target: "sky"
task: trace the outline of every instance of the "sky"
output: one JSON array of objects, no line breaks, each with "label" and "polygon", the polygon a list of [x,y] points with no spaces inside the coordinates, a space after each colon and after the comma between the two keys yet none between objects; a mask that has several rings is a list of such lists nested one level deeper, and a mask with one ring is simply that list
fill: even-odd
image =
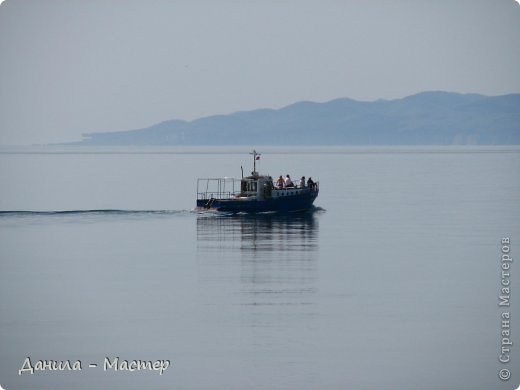
[{"label": "sky", "polygon": [[514,0],[191,0],[5,0],[0,6],[0,145],[18,145],[78,141],[83,133],[137,129],[170,119],[191,120],[206,116],[263,108],[279,108],[303,100],[322,102],[342,97],[365,101],[400,98],[424,91],[439,90],[497,95],[520,92],[520,5]]}]

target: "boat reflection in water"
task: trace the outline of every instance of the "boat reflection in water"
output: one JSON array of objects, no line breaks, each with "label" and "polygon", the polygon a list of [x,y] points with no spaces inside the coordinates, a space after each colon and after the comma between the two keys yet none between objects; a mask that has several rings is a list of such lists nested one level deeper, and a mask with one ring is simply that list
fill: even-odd
[{"label": "boat reflection in water", "polygon": [[[223,215],[201,216],[197,219],[197,249],[199,265],[199,276],[206,287],[206,291],[212,291],[212,296],[207,298],[210,304],[218,305],[224,311],[229,310],[229,316],[240,315],[243,322],[246,317],[248,325],[255,327],[273,327],[288,329],[305,324],[309,317],[314,316],[314,308],[316,289],[318,246],[318,227],[319,211],[288,214]],[[242,307],[240,314],[235,311]]]}]

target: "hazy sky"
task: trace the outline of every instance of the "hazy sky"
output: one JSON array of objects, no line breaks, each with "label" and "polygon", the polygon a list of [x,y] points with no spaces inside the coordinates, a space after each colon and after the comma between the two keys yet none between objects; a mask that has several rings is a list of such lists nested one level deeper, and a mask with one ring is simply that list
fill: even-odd
[{"label": "hazy sky", "polygon": [[317,1],[249,0],[196,1],[70,0],[6,0],[0,7],[0,144],[28,144],[79,140],[84,132],[124,130],[145,127],[161,121],[175,118],[188,120],[204,116],[265,107],[279,108],[300,100],[325,101],[340,97],[368,100],[397,98],[427,90],[443,90],[494,95],[520,92],[520,5],[512,0],[321,0]]}]

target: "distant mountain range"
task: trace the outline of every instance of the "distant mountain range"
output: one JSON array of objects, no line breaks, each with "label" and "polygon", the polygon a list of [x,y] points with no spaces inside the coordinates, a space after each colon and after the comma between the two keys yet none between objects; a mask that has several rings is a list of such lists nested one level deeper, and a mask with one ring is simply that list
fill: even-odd
[{"label": "distant mountain range", "polygon": [[444,92],[424,92],[401,99],[364,102],[342,98],[323,103],[299,102],[280,109],[260,109],[223,115],[211,116],[191,121],[169,120],[141,129],[125,131],[84,134],[85,140],[75,144],[84,145],[333,145],[480,145],[501,145],[520,144],[520,93],[493,97],[476,94],[463,94]]}]

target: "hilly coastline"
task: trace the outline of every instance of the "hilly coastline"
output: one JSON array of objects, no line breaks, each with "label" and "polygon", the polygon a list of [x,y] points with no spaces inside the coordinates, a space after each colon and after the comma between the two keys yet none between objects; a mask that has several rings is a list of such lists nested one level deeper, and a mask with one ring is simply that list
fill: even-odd
[{"label": "hilly coastline", "polygon": [[280,109],[260,109],[206,117],[190,121],[178,120],[169,120],[145,128],[127,131],[92,133],[82,134],[86,138],[75,145],[292,145],[520,145],[520,94],[496,96],[442,92],[424,92],[401,99],[364,102],[342,98],[323,103],[309,102],[299,102]]}]

